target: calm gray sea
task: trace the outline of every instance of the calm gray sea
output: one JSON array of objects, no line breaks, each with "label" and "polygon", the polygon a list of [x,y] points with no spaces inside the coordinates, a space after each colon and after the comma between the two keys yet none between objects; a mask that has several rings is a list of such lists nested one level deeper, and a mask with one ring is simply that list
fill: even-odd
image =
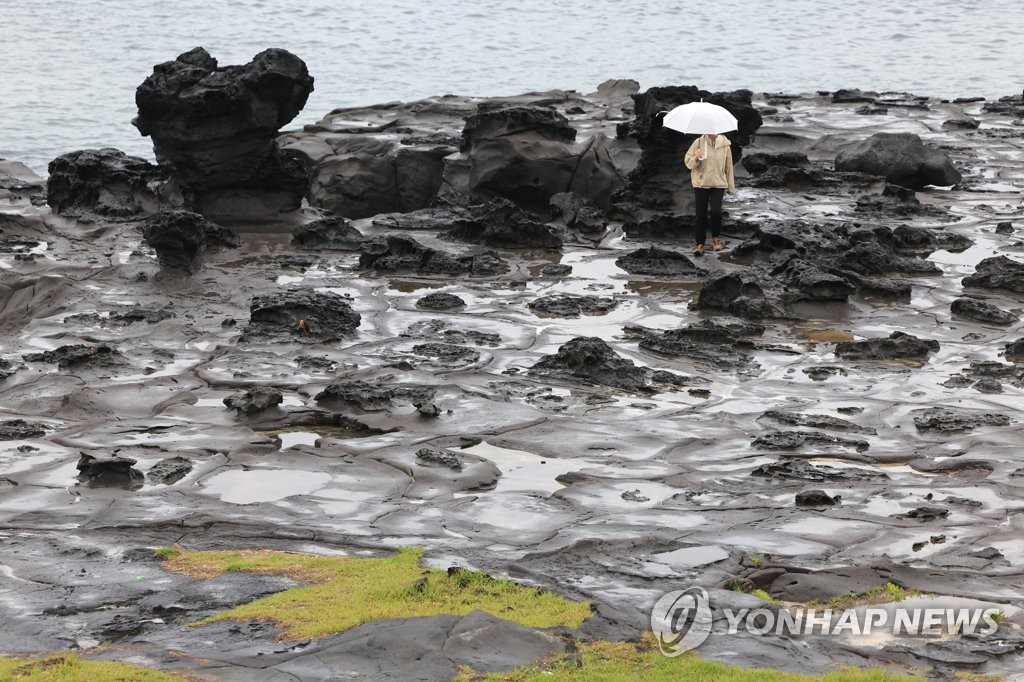
[{"label": "calm gray sea", "polygon": [[445,93],[491,96],[554,88],[590,91],[607,78],[635,78],[643,87],[693,84],[711,90],[749,88],[755,91],[807,92],[845,87],[907,91],[941,97],[1010,95],[1023,90],[1024,3],[1019,0],[903,0],[900,4],[884,0],[716,0],[707,2],[616,0],[523,0],[489,3],[478,0],[376,0],[71,0],[0,0],[0,157],[21,160],[43,174],[49,160],[70,150],[108,145],[151,159],[151,145],[132,128],[135,89],[157,64],[201,44],[224,65],[243,63],[266,47],[284,47],[304,59],[316,81],[314,94],[292,127],[316,121],[332,108],[418,98]]}]

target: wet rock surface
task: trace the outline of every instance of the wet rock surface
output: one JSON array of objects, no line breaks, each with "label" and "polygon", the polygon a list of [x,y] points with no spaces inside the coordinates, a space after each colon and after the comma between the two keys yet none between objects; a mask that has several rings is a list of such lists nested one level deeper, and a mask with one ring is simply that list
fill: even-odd
[{"label": "wet rock surface", "polygon": [[[652,128],[650,115],[677,100],[653,94],[634,102],[635,84],[613,81],[589,96],[560,90],[502,99],[502,106],[551,107],[575,131],[513,129],[514,115],[491,119],[469,151],[459,151],[462,130],[482,99],[453,97],[332,112],[320,125],[282,135],[281,146],[324,160],[311,201],[339,200],[345,176],[408,181],[386,197],[391,214],[346,219],[366,239],[358,251],[292,242],[295,224],[271,232],[233,224],[245,242],[236,248],[203,250],[203,267],[188,278],[163,278],[139,231],[144,217],[76,220],[31,203],[39,183],[10,191],[0,209],[0,396],[5,422],[36,424],[0,447],[0,644],[9,651],[92,650],[112,641],[104,656],[217,679],[327,679],[344,671],[393,679],[454,676],[454,660],[487,667],[558,649],[551,634],[470,616],[382,621],[311,642],[279,641],[277,628],[260,621],[189,625],[226,607],[292,587],[292,580],[231,573],[206,582],[165,571],[151,554],[156,547],[282,550],[380,556],[402,546],[423,546],[429,566],[463,565],[535,584],[596,605],[581,634],[633,639],[649,627],[649,609],[664,592],[696,584],[710,589],[717,633],[726,607],[759,608],[766,602],[727,587],[736,580],[786,600],[827,600],[894,584],[923,593],[923,605],[961,598],[1017,617],[1021,555],[1015,519],[1022,502],[1019,436],[1024,377],[1024,332],[1018,319],[997,325],[952,302],[966,298],[1020,317],[1019,240],[999,224],[1019,224],[1024,159],[1013,114],[1020,102],[945,102],[874,93],[811,96],[747,93],[753,111],[774,106],[792,122],[766,116],[741,151],[761,175],[737,167],[738,195],[727,200],[726,251],[706,254],[694,275],[682,259],[639,258],[636,272],[615,263],[624,256],[690,250],[689,206],[657,205],[690,197],[677,165],[684,142]],[[600,166],[594,183],[569,190],[605,213],[605,225],[568,226],[575,200],[553,217],[547,188],[519,207],[562,236],[562,248],[469,245],[442,236],[492,198],[472,169],[516,170],[484,153],[503,125],[524,160],[531,140]],[[910,669],[1016,674],[1024,659],[1014,627],[1000,626],[999,637],[874,643],[813,636],[711,636],[700,655],[746,665],[818,673],[867,662]],[[859,198],[885,196],[881,178],[830,169],[839,148],[879,132],[911,131],[948,156],[963,178],[948,190],[928,189],[893,196],[866,209]],[[529,304],[551,296],[614,300],[601,315],[539,316]],[[280,394],[281,402],[247,417],[225,408],[224,399],[262,389]],[[387,173],[360,165],[379,145],[396,160]],[[466,303],[455,309],[425,309],[416,303],[443,292]],[[941,125],[966,116],[981,122],[977,129]],[[792,170],[793,185],[758,180]],[[856,115],[864,105],[887,108],[890,114]],[[989,156],[983,164],[972,150],[983,137]],[[491,657],[493,638],[516,643]],[[321,205],[296,224],[323,218]],[[354,174],[331,175],[343,161]]]},{"label": "wet rock surface", "polygon": [[961,180],[961,173],[954,168],[951,160],[942,152],[926,145],[918,135],[911,133],[876,133],[867,139],[850,145],[840,151],[835,160],[836,170],[860,172],[884,176],[889,182],[913,189],[922,189],[927,185],[953,185]]},{"label": "wet rock surface", "polygon": [[129,156],[116,149],[104,148],[95,150],[83,150],[62,155],[50,162],[48,167],[47,190],[47,201],[55,213],[79,218],[131,219],[159,210],[163,206],[181,205],[183,199],[168,186],[162,192],[154,188],[167,180],[167,172],[143,159]]}]

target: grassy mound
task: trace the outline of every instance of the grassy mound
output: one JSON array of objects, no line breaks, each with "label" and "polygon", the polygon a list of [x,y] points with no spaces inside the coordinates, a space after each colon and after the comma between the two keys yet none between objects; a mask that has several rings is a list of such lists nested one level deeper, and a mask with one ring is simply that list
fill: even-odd
[{"label": "grassy mound", "polygon": [[291,639],[323,637],[377,620],[446,614],[464,615],[478,609],[529,627],[543,628],[564,625],[577,628],[591,613],[590,603],[570,601],[552,593],[467,570],[443,571],[423,568],[420,564],[421,548],[403,548],[394,555],[383,558],[365,558],[315,555],[262,550],[230,551],[186,551],[167,548],[157,552],[167,570],[206,580],[228,571],[286,576],[309,585],[294,588],[224,611],[197,623],[202,624],[228,619],[273,621],[283,629],[282,638]]},{"label": "grassy mound", "polygon": [[182,682],[190,678],[179,676],[128,664],[114,662],[85,660],[70,654],[57,653],[39,658],[0,658],[0,682],[81,682],[85,680],[115,680],[129,682]]}]

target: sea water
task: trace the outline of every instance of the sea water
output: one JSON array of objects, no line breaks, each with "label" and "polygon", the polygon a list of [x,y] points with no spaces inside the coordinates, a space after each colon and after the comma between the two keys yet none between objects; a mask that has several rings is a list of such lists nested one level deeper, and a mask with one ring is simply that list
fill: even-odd
[{"label": "sea water", "polygon": [[111,146],[152,160],[151,143],[132,127],[135,89],[157,64],[201,45],[224,65],[245,63],[268,46],[288,49],[304,60],[315,79],[315,91],[291,128],[315,122],[333,108],[445,95],[495,96],[558,88],[590,92],[608,78],[634,78],[643,87],[692,84],[711,91],[747,88],[756,91],[803,93],[843,88],[904,91],[939,97],[983,96],[991,99],[1022,92],[1024,4],[1017,0],[933,2],[929,0],[834,2],[823,0],[648,0],[527,0],[487,3],[476,0],[379,0],[375,3],[335,0],[0,0],[0,157],[22,161],[42,174],[53,157],[76,149]]}]

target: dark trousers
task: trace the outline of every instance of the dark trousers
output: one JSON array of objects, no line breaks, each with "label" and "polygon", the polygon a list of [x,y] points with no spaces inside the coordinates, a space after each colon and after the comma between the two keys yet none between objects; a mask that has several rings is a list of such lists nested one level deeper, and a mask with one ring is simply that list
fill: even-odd
[{"label": "dark trousers", "polygon": [[710,222],[712,236],[716,238],[720,236],[722,221],[722,206],[725,188],[694,188],[695,196],[696,223],[695,228],[695,243],[704,244],[707,234],[707,230]]}]

